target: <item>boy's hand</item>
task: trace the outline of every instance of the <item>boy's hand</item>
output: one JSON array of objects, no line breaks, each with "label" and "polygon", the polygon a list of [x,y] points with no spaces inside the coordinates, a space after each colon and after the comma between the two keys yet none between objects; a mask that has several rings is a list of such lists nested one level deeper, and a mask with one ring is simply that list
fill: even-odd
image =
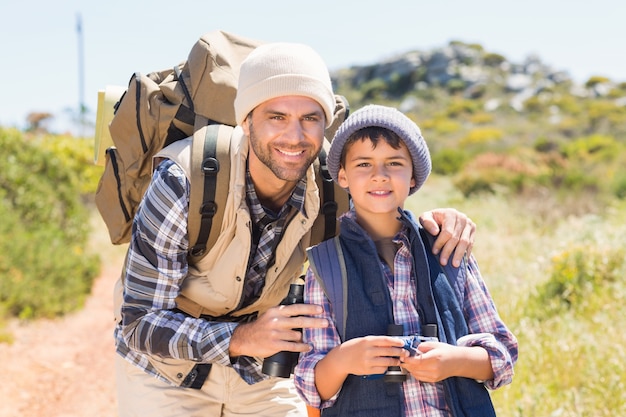
[{"label": "boy's hand", "polygon": [[408,355],[408,352],[402,348],[403,342],[395,338],[387,336],[367,336],[363,337],[351,339],[334,348],[329,354],[327,358],[332,360],[337,368],[342,370],[344,374],[365,375],[382,374],[386,372],[389,366],[399,366],[400,364],[398,357]]},{"label": "boy's hand", "polygon": [[440,342],[428,341],[419,344],[418,350],[422,353],[412,357],[401,356],[401,366],[407,370],[415,378],[421,381],[431,383],[438,382],[450,377],[457,376],[465,377],[483,381],[494,378],[489,356],[486,350],[479,346],[468,347],[464,346],[456,346]]},{"label": "boy's hand", "polygon": [[420,222],[425,229],[434,236],[438,236],[433,245],[433,253],[437,254],[441,251],[440,260],[441,265],[446,265],[451,254],[454,252],[454,256],[452,260],[453,265],[459,267],[464,254],[471,255],[472,248],[475,240],[476,225],[468,216],[452,208],[442,208],[425,212],[419,217]]},{"label": "boy's hand", "polygon": [[445,343],[437,342],[421,342],[418,347],[419,353],[412,357],[405,357],[401,358],[401,366],[411,373],[411,375],[419,381],[432,383],[440,381],[454,375],[451,363],[454,357],[456,347]]}]

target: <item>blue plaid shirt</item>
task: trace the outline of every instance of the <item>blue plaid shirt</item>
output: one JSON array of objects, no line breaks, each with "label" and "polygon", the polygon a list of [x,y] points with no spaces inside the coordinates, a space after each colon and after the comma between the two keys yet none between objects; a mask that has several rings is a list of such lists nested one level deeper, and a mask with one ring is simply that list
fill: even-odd
[{"label": "blue plaid shirt", "polygon": [[[171,161],[165,161],[158,166],[134,220],[132,239],[129,247],[125,282],[124,315],[123,322],[115,327],[116,352],[146,372],[168,382],[167,378],[161,377],[147,359],[150,355],[189,360],[200,363],[217,363],[224,366],[232,366],[247,383],[251,384],[267,378],[261,371],[261,365],[254,358],[246,357],[230,358],[228,353],[231,335],[238,324],[233,322],[215,322],[189,316],[177,310],[175,300],[188,271],[187,254],[189,246],[187,231],[187,221],[189,201],[189,183],[180,167]],[[257,244],[253,243],[249,257],[249,266],[244,285],[244,295],[240,304],[245,307],[255,300],[263,289],[265,273],[273,261],[273,251],[281,237],[292,209],[304,212],[305,180],[298,182],[287,204],[276,214],[263,208],[257,197],[249,175],[246,176],[246,196],[253,222],[258,231]]]},{"label": "blue plaid shirt", "polygon": [[[494,373],[494,379],[484,382],[488,388],[494,389],[511,382],[514,371],[513,367],[517,357],[517,340],[501,320],[479,271],[477,263],[472,255],[468,260],[464,299],[459,301],[463,309],[470,333],[457,341],[457,345],[470,346],[482,346],[488,351]],[[419,316],[416,304],[416,288],[415,277],[412,268],[413,261],[406,230],[402,229],[392,240],[399,246],[394,259],[394,273],[384,261],[381,262],[393,306],[393,315],[397,323],[404,324],[407,334],[415,334],[419,332]],[[303,330],[303,337],[314,349],[301,355],[295,373],[296,388],[306,402],[314,407],[331,407],[337,399],[337,395],[327,401],[322,402],[315,385],[314,369],[317,363],[332,349],[342,343],[335,325],[327,328],[314,329],[308,328]],[[423,383],[410,376],[402,385],[404,396],[404,415],[408,417],[417,416],[438,417],[451,415],[446,403],[442,383]],[[319,316],[333,322],[333,308],[310,267],[306,275],[304,299],[306,303],[321,305],[324,312]],[[354,210],[344,215],[355,217]]]}]

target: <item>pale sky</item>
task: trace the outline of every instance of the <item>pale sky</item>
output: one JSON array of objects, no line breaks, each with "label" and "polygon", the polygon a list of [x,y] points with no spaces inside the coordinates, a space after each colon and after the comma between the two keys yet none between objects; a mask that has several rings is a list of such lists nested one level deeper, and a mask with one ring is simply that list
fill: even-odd
[{"label": "pale sky", "polygon": [[265,41],[286,41],[307,43],[318,51],[331,70],[358,64],[370,64],[408,50],[426,50],[445,46],[451,40],[481,44],[487,51],[501,54],[514,63],[521,62],[529,55],[536,54],[546,64],[557,70],[567,71],[576,81],[584,82],[592,75],[606,76],[616,81],[626,81],[626,56],[624,44],[626,40],[626,3],[614,0],[529,0],[522,2],[487,0],[446,0],[432,1],[410,0],[319,0],[315,2],[239,0],[202,1],[180,0],[81,1],[77,0],[0,0],[0,74],[1,80],[0,125],[24,127],[27,114],[34,111],[55,114],[55,126],[60,129],[70,110],[77,111],[81,98],[77,15],[82,17],[84,64],[83,100],[90,111],[95,114],[98,90],[110,85],[126,86],[133,71],[145,73],[171,67],[185,59],[194,43],[203,33],[218,29]]}]

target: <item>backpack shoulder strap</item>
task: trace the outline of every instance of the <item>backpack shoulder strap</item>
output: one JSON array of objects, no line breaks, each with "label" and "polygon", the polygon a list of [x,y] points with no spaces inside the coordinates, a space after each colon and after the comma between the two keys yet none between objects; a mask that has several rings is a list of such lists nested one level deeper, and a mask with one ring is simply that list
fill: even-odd
[{"label": "backpack shoulder strap", "polygon": [[314,162],[317,186],[320,191],[320,209],[319,214],[313,225],[311,232],[311,245],[313,246],[320,242],[330,239],[338,234],[339,226],[338,217],[349,210],[350,200],[349,194],[331,179],[326,160],[327,156],[326,150],[323,147],[318,157]]},{"label": "backpack shoulder strap", "polygon": [[349,210],[350,202],[350,198],[347,192],[334,182],[328,170],[326,159],[330,144],[338,128],[341,124],[348,116],[350,112],[349,104],[346,98],[340,95],[335,95],[336,106],[335,106],[333,122],[326,130],[324,144],[318,157],[314,162],[316,177],[316,182],[320,191],[320,212],[312,228],[311,241],[311,246],[335,236],[338,232],[338,226],[337,217]]},{"label": "backpack shoulder strap", "polygon": [[307,249],[309,264],[316,278],[321,285],[332,307],[335,320],[335,324],[342,340],[345,340],[345,334],[347,315],[347,281],[347,275],[344,257],[338,235],[313,247]]},{"label": "backpack shoulder strap", "polygon": [[336,235],[336,221],[338,208],[338,204],[335,198],[335,187],[326,162],[327,156],[326,152],[323,148],[319,153],[320,169],[320,175],[322,182],[322,198],[320,210],[320,214],[324,214],[324,225],[325,223],[323,240],[326,240]]},{"label": "backpack shoulder strap", "polygon": [[208,252],[207,248],[212,247],[216,240],[219,232],[211,233],[213,224],[221,225],[224,214],[224,208],[228,193],[230,170],[230,145],[232,133],[234,128],[227,125],[215,124],[204,127],[193,134],[191,153],[190,194],[188,225],[190,255],[192,259],[200,259]]}]

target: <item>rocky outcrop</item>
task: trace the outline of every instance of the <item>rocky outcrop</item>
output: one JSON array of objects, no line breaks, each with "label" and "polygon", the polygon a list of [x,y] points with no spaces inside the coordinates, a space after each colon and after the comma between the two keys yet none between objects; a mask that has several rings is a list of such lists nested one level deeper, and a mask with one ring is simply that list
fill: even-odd
[{"label": "rocky outcrop", "polygon": [[[523,101],[553,87],[563,85],[569,88],[571,94],[597,97],[607,95],[615,87],[615,83],[609,81],[588,87],[577,85],[566,71],[556,70],[543,63],[537,55],[529,55],[522,63],[513,63],[501,55],[485,52],[481,46],[467,44],[452,41],[449,45],[429,51],[409,51],[371,65],[355,66],[337,71],[332,74],[335,86],[347,85],[356,89],[372,80],[380,80],[390,87],[387,93],[401,100],[409,91],[433,87],[440,87],[462,91],[467,98],[476,98],[487,85],[497,85],[505,95],[509,105],[517,110],[521,110]],[[495,101],[491,100],[492,107]]]}]

